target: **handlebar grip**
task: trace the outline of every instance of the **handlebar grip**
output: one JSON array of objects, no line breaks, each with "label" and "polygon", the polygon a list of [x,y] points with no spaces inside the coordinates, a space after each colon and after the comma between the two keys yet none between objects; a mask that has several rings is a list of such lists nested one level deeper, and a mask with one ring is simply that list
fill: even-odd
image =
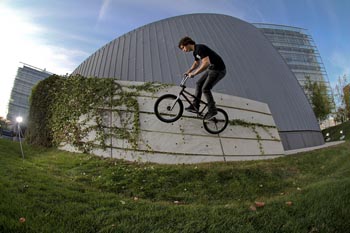
[{"label": "handlebar grip", "polygon": [[180,84],[181,87],[183,87],[188,79],[190,77],[188,75],[184,74],[184,76]]}]

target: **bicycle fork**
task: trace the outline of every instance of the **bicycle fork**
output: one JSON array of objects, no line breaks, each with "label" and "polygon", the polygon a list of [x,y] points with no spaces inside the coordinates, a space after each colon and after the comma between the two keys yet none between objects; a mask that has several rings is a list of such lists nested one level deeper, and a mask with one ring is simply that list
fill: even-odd
[{"label": "bicycle fork", "polygon": [[180,92],[177,97],[174,101],[170,109],[171,112],[175,106],[177,101],[179,100],[181,95],[182,95],[182,92]]}]

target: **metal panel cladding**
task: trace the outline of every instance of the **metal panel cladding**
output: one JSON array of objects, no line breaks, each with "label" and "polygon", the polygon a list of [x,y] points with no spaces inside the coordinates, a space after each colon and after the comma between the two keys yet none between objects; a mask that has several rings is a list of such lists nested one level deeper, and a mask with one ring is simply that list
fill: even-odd
[{"label": "metal panel cladding", "polygon": [[[178,47],[179,40],[185,36],[189,36],[197,43],[202,43],[207,45],[217,52],[224,59],[227,69],[227,76],[215,86],[213,91],[251,99],[267,103],[274,117],[285,149],[293,149],[319,145],[324,143],[317,120],[305,95],[296,78],[283,59],[270,42],[257,28],[250,24],[234,17],[220,14],[190,14],[169,18],[146,25],[123,35],[107,44],[98,50],[77,67],[73,74],[79,74],[90,77],[99,77],[116,78],[121,80],[146,82],[153,81],[178,84],[182,75],[193,63],[192,53],[183,53]],[[194,87],[196,79],[192,79],[189,86]]]}]

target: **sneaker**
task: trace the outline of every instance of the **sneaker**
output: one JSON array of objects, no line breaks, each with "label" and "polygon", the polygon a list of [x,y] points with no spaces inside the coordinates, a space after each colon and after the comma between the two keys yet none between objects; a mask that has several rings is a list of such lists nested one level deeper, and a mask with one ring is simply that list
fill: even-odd
[{"label": "sneaker", "polygon": [[198,112],[198,108],[192,105],[191,105],[186,108],[184,109],[189,112],[196,113]]},{"label": "sneaker", "polygon": [[215,116],[216,116],[218,112],[216,111],[211,111],[207,113],[205,117],[205,120],[210,120]]}]

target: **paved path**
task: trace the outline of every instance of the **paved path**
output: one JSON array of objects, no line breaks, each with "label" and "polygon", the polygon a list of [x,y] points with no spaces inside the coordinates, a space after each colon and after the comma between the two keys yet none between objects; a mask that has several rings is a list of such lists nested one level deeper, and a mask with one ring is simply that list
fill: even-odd
[{"label": "paved path", "polygon": [[320,146],[310,147],[298,149],[285,151],[285,155],[297,154],[298,153],[320,149],[328,147],[337,145],[345,142],[344,140],[342,141],[337,141],[325,143],[325,144]]}]

